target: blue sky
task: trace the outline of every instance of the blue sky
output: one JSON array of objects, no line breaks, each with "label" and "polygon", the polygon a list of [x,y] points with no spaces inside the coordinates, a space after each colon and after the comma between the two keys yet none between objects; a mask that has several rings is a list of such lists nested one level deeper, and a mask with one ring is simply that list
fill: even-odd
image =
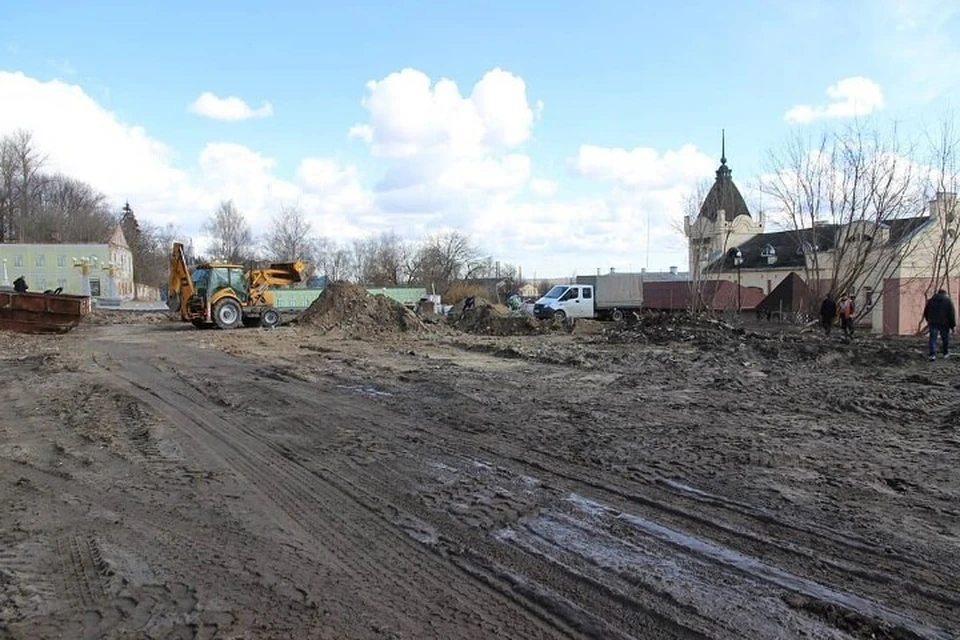
[{"label": "blue sky", "polygon": [[[527,140],[497,153],[522,153],[530,158],[533,177],[560,185],[550,203],[568,212],[578,199],[607,197],[612,182],[587,179],[570,168],[582,144],[631,149],[644,146],[665,153],[691,144],[717,162],[720,128],[727,129],[727,152],[736,178],[745,183],[761,169],[765,151],[783,142],[795,126],[783,117],[795,104],[827,105],[826,88],[849,77],[866,77],[882,89],[884,116],[903,118],[910,127],[956,100],[960,18],[953,1],[940,6],[930,1],[774,2],[525,2],[448,3],[399,1],[353,3],[348,7],[302,2],[241,2],[23,2],[0,9],[0,71],[19,72],[32,79],[75,84],[122,124],[137,126],[172,150],[171,166],[186,173],[194,190],[212,189],[210,198],[232,195],[197,175],[200,154],[210,142],[240,145],[277,161],[270,171],[277,180],[292,181],[299,163],[306,157],[330,158],[358,170],[360,183],[367,188],[408,160],[372,155],[366,142],[346,135],[351,126],[371,119],[361,102],[367,91],[364,83],[410,67],[432,78],[452,78],[465,96],[487,71],[499,67],[523,79],[529,104],[543,103]],[[589,269],[609,245],[598,230],[579,250],[558,242],[556,256],[532,250],[535,224],[506,241],[488,243],[510,260],[539,264],[541,269]],[[254,108],[269,101],[272,116],[225,123],[190,113],[186,107],[202,93],[239,97]],[[144,215],[175,222],[193,234],[200,213],[149,210]],[[665,267],[683,260],[681,241],[664,241],[652,268]],[[511,196],[511,202],[532,206],[542,201],[522,193]],[[574,231],[585,219],[570,213],[565,222]],[[629,247],[617,252],[618,263],[634,260]],[[710,179],[714,167],[700,164],[699,174]],[[379,211],[382,225],[390,225],[390,212]],[[445,223],[439,215],[419,229]],[[324,225],[326,213],[317,212],[317,227]],[[10,115],[0,128],[16,126]],[[98,185],[112,196],[116,186]],[[820,120],[802,126],[815,127],[830,123]],[[31,129],[45,126],[31,119]],[[453,215],[446,222],[464,224]],[[554,238],[563,231],[553,224]]]}]

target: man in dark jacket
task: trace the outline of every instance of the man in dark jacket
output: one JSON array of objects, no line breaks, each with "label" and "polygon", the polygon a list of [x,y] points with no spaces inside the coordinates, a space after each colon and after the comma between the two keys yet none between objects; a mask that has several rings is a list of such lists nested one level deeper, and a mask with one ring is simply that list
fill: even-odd
[{"label": "man in dark jacket", "polygon": [[825,334],[829,335],[831,331],[837,312],[837,304],[833,296],[832,292],[828,292],[821,304],[820,313],[821,324],[824,330]]},{"label": "man in dark jacket", "polygon": [[929,359],[932,361],[936,359],[936,349],[937,337],[940,336],[943,358],[949,357],[949,333],[955,329],[956,323],[956,312],[952,301],[944,289],[940,289],[933,297],[928,300],[924,308],[923,317],[927,321],[929,329]]},{"label": "man in dark jacket", "polygon": [[20,275],[14,282],[13,284],[15,292],[20,293],[24,293],[28,290],[28,286],[23,275]]}]

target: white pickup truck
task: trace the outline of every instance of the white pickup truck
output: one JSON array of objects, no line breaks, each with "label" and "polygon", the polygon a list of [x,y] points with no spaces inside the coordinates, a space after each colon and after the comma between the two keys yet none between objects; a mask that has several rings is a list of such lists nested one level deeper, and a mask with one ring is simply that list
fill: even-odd
[{"label": "white pickup truck", "polygon": [[534,316],[542,319],[555,318],[589,318],[621,320],[625,313],[641,310],[643,302],[643,282],[641,274],[623,273],[611,273],[590,278],[595,284],[586,284],[580,283],[554,286],[544,296],[537,300],[534,306]]}]

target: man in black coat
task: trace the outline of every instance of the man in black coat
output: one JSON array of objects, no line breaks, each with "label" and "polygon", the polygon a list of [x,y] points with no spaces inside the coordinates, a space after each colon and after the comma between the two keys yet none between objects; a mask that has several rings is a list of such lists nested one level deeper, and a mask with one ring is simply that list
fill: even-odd
[{"label": "man in black coat", "polygon": [[15,292],[20,293],[24,293],[28,290],[28,286],[23,275],[21,275],[16,279],[15,279],[13,284]]},{"label": "man in black coat", "polygon": [[837,305],[832,292],[828,292],[822,302],[820,309],[820,315],[821,325],[824,330],[825,334],[829,335],[831,331],[837,312]]},{"label": "man in black coat", "polygon": [[923,317],[927,321],[929,330],[929,359],[932,361],[936,359],[936,349],[937,337],[940,336],[943,358],[949,357],[949,335],[956,327],[956,314],[954,305],[944,289],[940,289],[933,297],[928,300],[924,308]]}]

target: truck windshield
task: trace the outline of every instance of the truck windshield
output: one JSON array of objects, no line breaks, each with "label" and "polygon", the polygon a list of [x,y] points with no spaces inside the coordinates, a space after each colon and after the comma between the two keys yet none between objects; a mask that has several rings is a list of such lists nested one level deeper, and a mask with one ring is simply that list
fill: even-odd
[{"label": "truck windshield", "polygon": [[550,299],[556,299],[560,297],[569,287],[557,285],[550,289],[543,297]]}]

